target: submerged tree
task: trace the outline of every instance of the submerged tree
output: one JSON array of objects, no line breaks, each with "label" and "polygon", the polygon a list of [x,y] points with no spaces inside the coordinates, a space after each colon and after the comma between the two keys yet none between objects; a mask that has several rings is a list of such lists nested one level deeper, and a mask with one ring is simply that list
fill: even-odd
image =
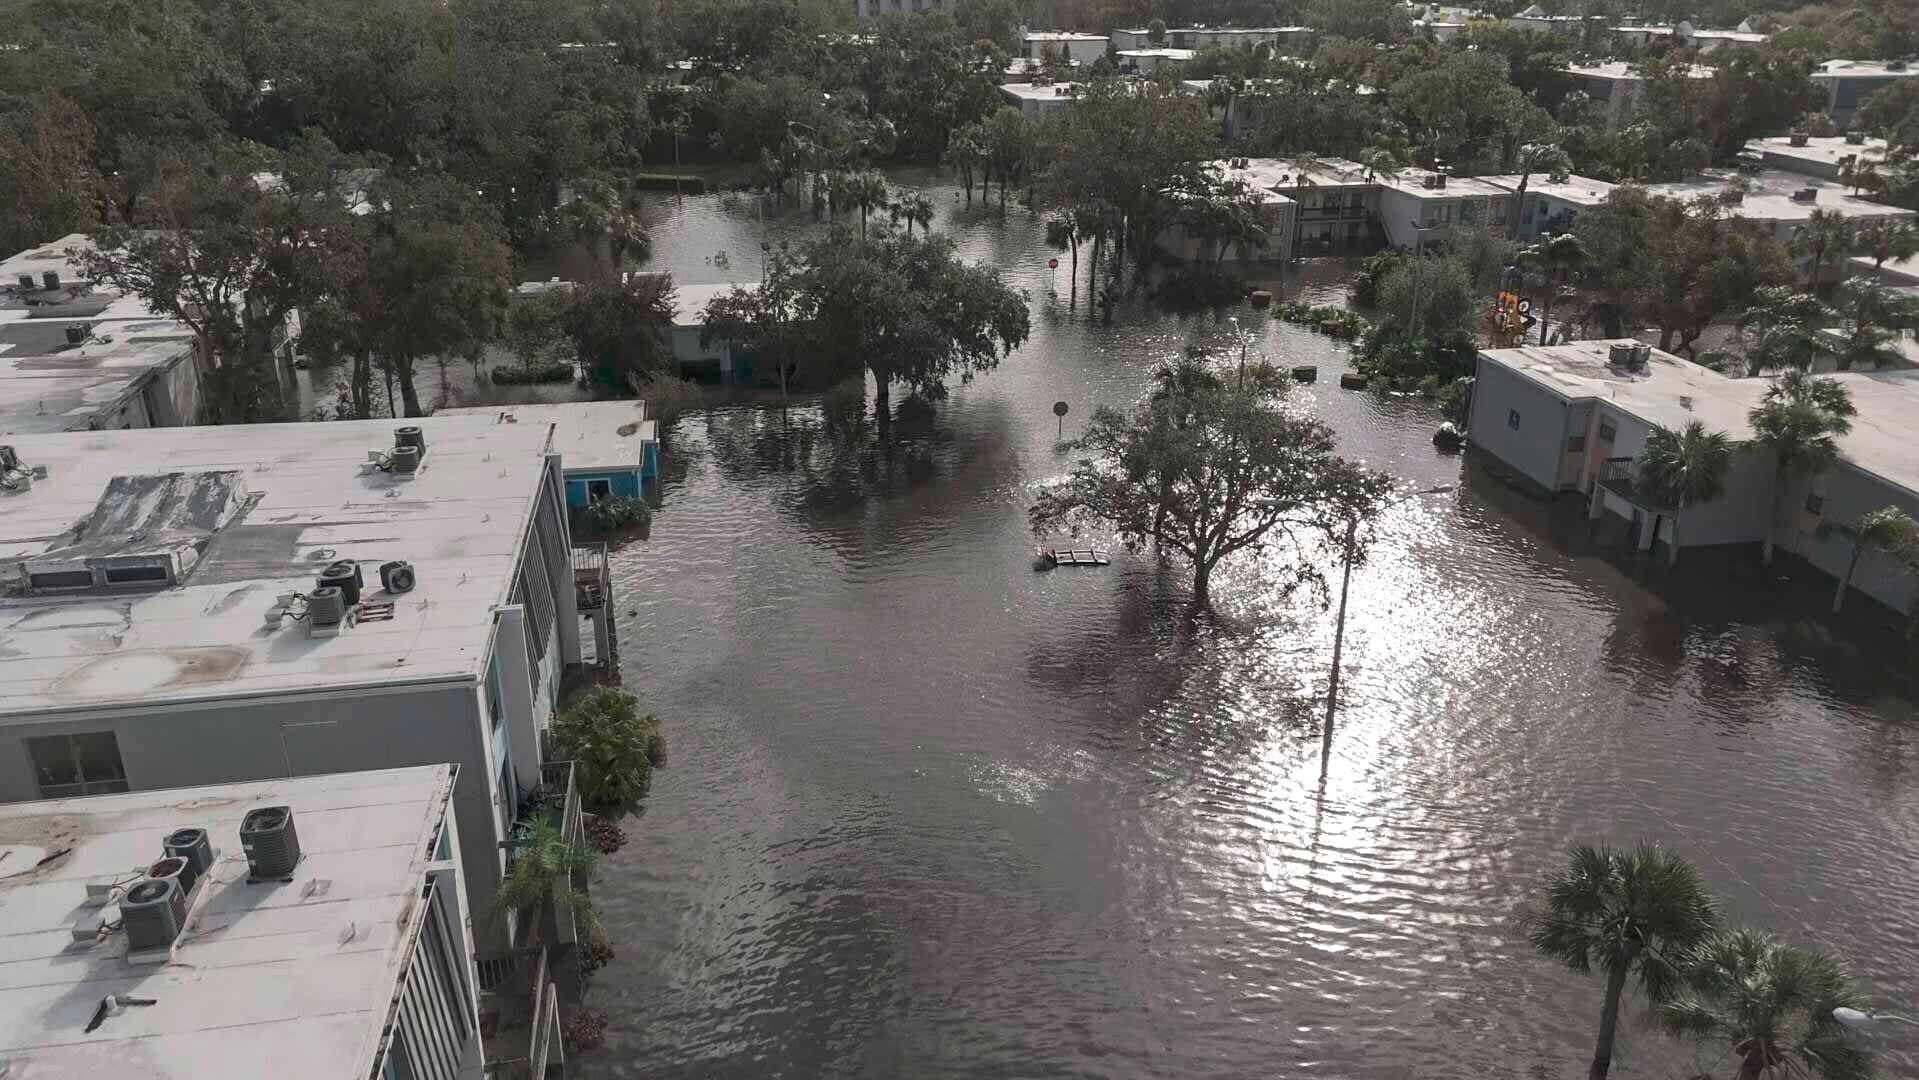
[{"label": "submerged tree", "polygon": [[1819,527],[1820,536],[1840,535],[1853,545],[1846,569],[1836,588],[1832,608],[1834,615],[1840,612],[1861,559],[1867,550],[1878,550],[1898,561],[1908,574],[1919,573],[1919,524],[1898,507],[1890,505],[1865,514],[1851,524],[1827,523]]},{"label": "submerged tree", "polygon": [[600,686],[584,692],[556,715],[551,729],[555,757],[574,760],[583,800],[591,807],[617,809],[632,807],[649,791],[652,768],[665,762],[665,745],[654,716],[640,713],[634,696],[611,687]]},{"label": "submerged tree", "polygon": [[1836,379],[1817,377],[1795,369],[1780,376],[1749,415],[1756,445],[1775,454],[1771,506],[1763,546],[1763,562],[1771,563],[1775,533],[1789,476],[1797,471],[1817,475],[1839,457],[1836,437],[1849,432],[1856,409],[1845,386]]},{"label": "submerged tree", "polygon": [[[1385,479],[1335,457],[1332,429],[1288,409],[1284,375],[1264,365],[1248,367],[1239,378],[1228,379],[1186,362],[1161,379],[1159,389],[1128,412],[1101,406],[1073,447],[1082,455],[1069,477],[1042,490],[1028,513],[1036,533],[1098,525],[1111,529],[1133,550],[1152,542],[1192,564],[1194,603],[1209,603],[1211,575],[1225,557],[1286,537],[1299,544],[1303,535],[1320,527],[1334,502],[1355,507],[1384,491]],[[1302,580],[1314,576],[1313,568],[1302,563],[1295,570]]]},{"label": "submerged tree", "polygon": [[1640,481],[1654,499],[1673,510],[1672,538],[1668,548],[1669,564],[1676,563],[1679,547],[1679,528],[1684,511],[1699,504],[1713,501],[1723,495],[1732,462],[1732,443],[1727,433],[1708,430],[1701,421],[1693,420],[1679,432],[1659,425],[1651,431],[1638,459]]},{"label": "submerged tree", "polygon": [[1665,1030],[1713,1048],[1723,1048],[1738,1063],[1737,1080],[1803,1076],[1827,1080],[1865,1080],[1873,1074],[1870,1055],[1834,1015],[1835,1008],[1857,1008],[1863,1004],[1842,962],[1825,952],[1797,947],[1750,929],[1722,932],[1705,945],[1685,975],[1682,994],[1655,1007],[1654,1016]]},{"label": "submerged tree", "polygon": [[1655,1003],[1669,1000],[1677,991],[1693,955],[1712,935],[1718,923],[1715,905],[1696,869],[1678,854],[1654,845],[1642,844],[1629,852],[1603,846],[1579,845],[1572,849],[1566,869],[1548,878],[1546,911],[1534,923],[1530,936],[1537,951],[1582,975],[1600,970],[1607,978],[1597,1043],[1589,1072],[1590,1080],[1604,1080],[1610,1071],[1622,1001],[1628,982],[1636,982],[1645,997]]}]

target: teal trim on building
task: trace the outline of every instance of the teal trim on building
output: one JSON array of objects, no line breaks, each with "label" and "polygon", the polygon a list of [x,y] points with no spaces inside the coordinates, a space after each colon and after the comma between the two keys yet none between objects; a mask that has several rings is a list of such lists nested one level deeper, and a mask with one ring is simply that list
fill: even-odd
[{"label": "teal trim on building", "polygon": [[[642,493],[642,471],[638,469],[623,469],[603,472],[568,472],[565,479],[567,505],[571,507],[585,507],[598,490],[598,494],[639,498]],[[597,488],[602,484],[606,485],[604,489]]]}]

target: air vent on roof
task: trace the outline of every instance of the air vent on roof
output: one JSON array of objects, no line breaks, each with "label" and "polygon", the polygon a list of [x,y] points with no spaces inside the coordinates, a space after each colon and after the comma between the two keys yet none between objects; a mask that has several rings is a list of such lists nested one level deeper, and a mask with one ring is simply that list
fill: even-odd
[{"label": "air vent on roof", "polygon": [[1808,145],[1809,141],[1809,133],[1804,131],[1794,131],[1789,133],[1789,144],[1793,147],[1804,147]]},{"label": "air vent on roof", "polygon": [[130,888],[119,904],[122,922],[130,950],[169,948],[178,936],[185,920],[186,899],[179,889],[177,879],[144,879]]},{"label": "air vent on roof", "polygon": [[34,277],[31,273],[22,273],[18,275],[19,290],[29,292],[38,291],[38,286]]},{"label": "air vent on roof", "polygon": [[249,864],[250,876],[255,880],[290,877],[302,857],[291,807],[285,806],[255,808],[244,816],[240,829],[241,842]]},{"label": "air vent on roof", "polygon": [[383,588],[387,593],[397,595],[411,591],[416,585],[416,573],[411,564],[405,561],[393,561],[381,565],[380,575]]}]

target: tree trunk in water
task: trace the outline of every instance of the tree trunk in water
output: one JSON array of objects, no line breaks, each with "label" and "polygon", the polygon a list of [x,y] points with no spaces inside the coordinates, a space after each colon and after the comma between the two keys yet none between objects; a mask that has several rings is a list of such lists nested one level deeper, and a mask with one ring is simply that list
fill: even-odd
[{"label": "tree trunk in water", "polygon": [[381,366],[385,385],[389,416],[398,416],[394,395],[394,384],[392,366],[390,362]]},{"label": "tree trunk in water", "polygon": [[1199,607],[1210,607],[1210,575],[1214,567],[1211,561],[1201,560],[1195,562],[1193,593],[1193,603]]},{"label": "tree trunk in water", "polygon": [[861,238],[863,242],[867,237],[868,207],[862,202],[860,209]]},{"label": "tree trunk in water", "polygon": [[1616,1038],[1617,1024],[1629,965],[1621,963],[1618,970],[1609,975],[1602,1013],[1600,1029],[1594,1057],[1589,1072],[1589,1080],[1605,1080],[1609,1072]]},{"label": "tree trunk in water", "polygon": [[1540,323],[1540,345],[1545,346],[1548,342],[1548,335],[1553,296],[1552,295],[1552,287],[1549,281],[1546,295],[1543,302]]},{"label": "tree trunk in water", "polygon": [[415,382],[412,358],[408,357],[396,358],[394,365],[400,386],[402,400],[406,417],[421,417],[425,415],[422,409]]},{"label": "tree trunk in water", "polygon": [[351,379],[351,394],[355,419],[371,419],[372,413],[371,357],[367,351],[363,350],[355,354]]},{"label": "tree trunk in water", "polygon": [[1680,516],[1676,513],[1672,516],[1671,535],[1668,553],[1668,567],[1676,566],[1679,549],[1679,536]]},{"label": "tree trunk in water", "polygon": [[875,415],[881,443],[890,443],[891,427],[890,392],[890,373],[874,366],[873,371],[876,383],[875,404]]},{"label": "tree trunk in water", "polygon": [[1771,565],[1774,549],[1774,537],[1780,505],[1782,477],[1777,467],[1772,476],[1769,501],[1770,513],[1764,533],[1762,552],[1762,564]]},{"label": "tree trunk in water", "polygon": [[1845,574],[1840,580],[1837,587],[1832,607],[1832,614],[1839,614],[1848,591],[1859,561],[1863,553],[1863,543],[1855,540],[1855,549],[1848,564]]},{"label": "tree trunk in water", "polygon": [[1662,351],[1669,352],[1673,351],[1671,342],[1674,332],[1674,328],[1667,326],[1662,326],[1658,348]]}]

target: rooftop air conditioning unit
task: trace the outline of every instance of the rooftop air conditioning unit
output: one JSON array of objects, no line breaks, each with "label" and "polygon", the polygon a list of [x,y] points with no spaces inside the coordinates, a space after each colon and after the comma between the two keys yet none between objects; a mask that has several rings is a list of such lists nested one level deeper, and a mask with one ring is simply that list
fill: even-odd
[{"label": "rooftop air conditioning unit", "polygon": [[1608,365],[1629,369],[1632,365],[1635,346],[1629,342],[1612,343],[1608,350]]},{"label": "rooftop air conditioning unit", "polygon": [[1887,61],[1886,68],[1887,71],[1898,71],[1902,72],[1907,70],[1907,61],[1902,59]]},{"label": "rooftop air conditioning unit", "polygon": [[1792,147],[1804,147],[1808,145],[1809,139],[1809,133],[1804,131],[1792,131],[1789,135],[1789,142]]},{"label": "rooftop air conditioning unit", "polygon": [[1422,186],[1426,189],[1435,189],[1437,186],[1437,177],[1430,174],[1422,178]]},{"label": "rooftop air conditioning unit", "polygon": [[146,871],[146,878],[152,880],[171,880],[175,882],[182,897],[189,897],[198,876],[185,857],[169,856],[155,861]]},{"label": "rooftop air conditioning unit", "polygon": [[1632,350],[1632,369],[1636,371],[1646,370],[1649,366],[1652,349],[1650,345],[1641,343],[1634,346]]},{"label": "rooftop air conditioning unit", "polygon": [[180,890],[177,878],[142,879],[130,888],[120,902],[120,913],[130,949],[139,950],[170,947],[177,938],[185,922],[186,898]]},{"label": "rooftop air conditioning unit", "polygon": [[31,273],[22,273],[18,275],[19,289],[26,292],[38,291],[38,285],[34,277]]},{"label": "rooftop air conditioning unit", "polygon": [[240,828],[240,840],[248,861],[250,877],[255,880],[278,879],[290,877],[302,857],[292,811],[290,806],[259,807],[248,812],[243,819]]},{"label": "rooftop air conditioning unit", "polygon": [[1848,145],[1863,145],[1866,140],[1866,133],[1863,131],[1849,131],[1844,135],[1845,141]]},{"label": "rooftop air conditioning unit", "polygon": [[49,291],[56,290],[61,287],[61,275],[56,271],[49,270],[43,273],[42,278],[45,289]]},{"label": "rooftop air conditioning unit", "polygon": [[68,344],[77,346],[85,343],[91,335],[91,329],[89,324],[82,323],[65,327],[65,338]]},{"label": "rooftop air conditioning unit", "polygon": [[331,564],[323,570],[316,580],[316,588],[336,588],[340,590],[345,605],[350,608],[359,602],[364,585],[364,579],[358,563],[352,560],[341,560]]},{"label": "rooftop air conditioning unit", "polygon": [[1435,188],[1444,190],[1447,186],[1448,180],[1446,173],[1439,173],[1435,179]]},{"label": "rooftop air conditioning unit", "polygon": [[1807,203],[1816,201],[1818,193],[1818,189],[1814,188],[1805,188],[1794,191],[1791,197],[1793,201]]},{"label": "rooftop air conditioning unit", "polygon": [[191,883],[210,871],[212,863],[212,852],[210,838],[205,829],[194,827],[179,828],[168,835],[163,842],[163,850],[166,856],[184,859],[192,876],[188,886],[190,891]]},{"label": "rooftop air conditioning unit", "polygon": [[308,632],[310,637],[329,637],[338,635],[346,618],[347,606],[344,593],[339,586],[327,586],[314,589],[308,596],[307,612]]}]

